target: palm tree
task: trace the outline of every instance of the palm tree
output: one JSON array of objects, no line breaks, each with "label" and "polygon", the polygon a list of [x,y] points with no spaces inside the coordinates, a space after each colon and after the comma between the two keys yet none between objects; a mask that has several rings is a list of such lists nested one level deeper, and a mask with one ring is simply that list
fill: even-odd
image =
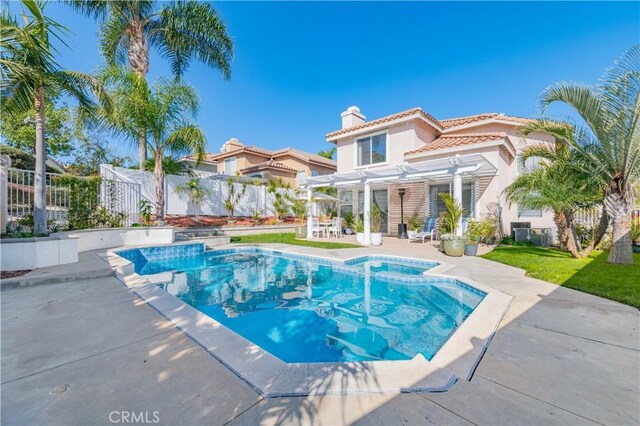
[{"label": "palm tree", "polygon": [[15,116],[34,107],[36,133],[35,154],[36,158],[34,184],[34,233],[39,234],[47,234],[45,169],[46,157],[45,120],[45,104],[52,93],[63,93],[77,100],[81,108],[89,108],[94,104],[87,90],[91,89],[109,109],[110,104],[102,89],[101,81],[89,75],[74,71],[63,70],[54,57],[55,51],[50,42],[51,36],[59,40],[67,29],[44,15],[42,2],[30,0],[22,0],[26,10],[23,14],[23,26],[19,24],[17,19],[9,15],[6,7],[0,18],[0,41],[2,49],[0,53],[0,72],[3,78],[0,87],[3,113]]},{"label": "palm tree", "polygon": [[[226,80],[231,76],[231,63],[233,56],[233,43],[221,18],[209,3],[201,3],[194,0],[177,0],[169,2],[157,2],[150,0],[65,0],[75,9],[101,21],[99,40],[102,53],[109,65],[124,64],[127,60],[134,73],[145,78],[149,68],[149,50],[153,47],[169,62],[175,77],[180,78],[188,68],[191,60],[195,58],[209,66],[220,70]],[[147,154],[144,129],[139,128],[137,138],[139,167],[142,171]]]},{"label": "palm tree", "polygon": [[164,177],[163,160],[165,153],[178,155],[193,153],[199,161],[204,158],[206,150],[206,138],[202,130],[194,123],[189,120],[196,117],[198,106],[198,97],[196,91],[190,86],[180,82],[161,80],[155,87],[150,96],[148,107],[147,135],[149,148],[155,160],[155,165],[154,169],[156,201],[155,212],[156,220],[161,223],[164,219]]},{"label": "palm tree", "polygon": [[640,177],[640,45],[635,45],[606,71],[601,83],[595,87],[567,82],[558,83],[543,91],[541,103],[544,111],[551,103],[562,102],[572,107],[584,121],[586,128],[575,127],[572,146],[582,154],[581,169],[594,179],[606,182],[604,190],[603,205],[613,225],[613,236],[611,249],[608,259],[610,263],[633,264],[631,233],[631,213],[636,204],[632,186]]},{"label": "palm tree", "polygon": [[541,160],[540,164],[532,170],[520,175],[504,191],[508,200],[531,209],[551,209],[554,213],[554,221],[558,229],[558,237],[561,245],[577,258],[586,256],[597,246],[605,233],[608,225],[608,217],[604,211],[599,225],[596,229],[590,243],[585,249],[581,250],[575,227],[574,216],[578,209],[593,207],[601,200],[600,182],[591,178],[582,171],[579,165],[581,154],[573,147],[574,141],[573,125],[541,119],[527,124],[520,129],[521,134],[525,137],[534,132],[546,133],[555,137],[555,146],[542,144],[528,148],[523,153],[521,158],[523,162],[531,158],[537,158]]},{"label": "palm tree", "polygon": [[204,159],[206,139],[201,129],[191,121],[197,115],[199,99],[195,89],[185,83],[178,81],[161,79],[152,87],[147,86],[146,81],[138,75],[124,68],[112,67],[102,73],[113,103],[111,111],[100,111],[98,124],[130,140],[137,140],[139,129],[144,129],[146,141],[154,159],[153,171],[155,180],[155,192],[156,196],[155,211],[156,221],[161,223],[164,218],[164,183],[166,156],[172,154],[179,155],[189,153],[195,153],[198,160]]}]

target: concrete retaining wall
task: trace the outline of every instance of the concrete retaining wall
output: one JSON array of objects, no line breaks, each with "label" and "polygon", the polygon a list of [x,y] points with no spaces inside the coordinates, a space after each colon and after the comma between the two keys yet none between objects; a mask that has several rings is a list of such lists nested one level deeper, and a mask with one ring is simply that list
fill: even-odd
[{"label": "concrete retaining wall", "polygon": [[78,239],[70,236],[56,236],[33,238],[3,239],[0,244],[0,268],[4,271],[9,271],[40,268],[78,262]]},{"label": "concrete retaining wall", "polygon": [[174,242],[174,231],[172,227],[132,227],[130,228],[110,228],[63,232],[54,234],[48,237],[38,238],[30,238],[4,239],[0,241],[0,266],[3,271],[10,271],[28,269],[34,269],[78,262],[78,254],[85,251],[125,246],[160,244],[170,244]]},{"label": "concrete retaining wall", "polygon": [[88,251],[92,250],[124,246],[158,244],[171,244],[174,240],[174,231],[172,227],[129,227],[125,228],[106,228],[76,231],[61,232],[55,235],[64,235],[78,238],[78,252]]}]

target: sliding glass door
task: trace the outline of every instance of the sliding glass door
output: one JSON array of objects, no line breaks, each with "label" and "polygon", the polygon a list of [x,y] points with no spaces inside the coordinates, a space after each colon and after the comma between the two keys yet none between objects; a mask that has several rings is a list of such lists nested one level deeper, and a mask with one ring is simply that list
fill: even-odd
[{"label": "sliding glass door", "polygon": [[[388,233],[388,192],[385,188],[380,190],[373,190],[372,192],[371,203],[377,205],[380,210],[382,214],[382,220],[380,228],[380,233]],[[364,221],[364,191],[358,191],[358,214],[360,219]]]}]

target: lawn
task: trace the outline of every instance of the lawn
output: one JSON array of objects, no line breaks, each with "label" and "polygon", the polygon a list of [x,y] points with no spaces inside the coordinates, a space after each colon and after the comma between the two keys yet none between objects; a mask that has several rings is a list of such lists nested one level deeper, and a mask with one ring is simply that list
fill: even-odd
[{"label": "lawn", "polygon": [[536,247],[522,247],[500,246],[483,256],[484,258],[524,269],[528,276],[557,284],[640,308],[640,254],[634,254],[634,266],[614,265],[606,263],[608,252],[594,252],[591,256],[581,259],[575,259],[569,254],[559,250]]},{"label": "lawn", "polygon": [[294,233],[271,233],[267,234],[260,234],[241,236],[231,237],[231,243],[280,243],[301,246],[329,249],[358,248],[361,248],[361,246],[354,244],[338,243],[334,242],[314,241],[302,239],[296,239]]}]

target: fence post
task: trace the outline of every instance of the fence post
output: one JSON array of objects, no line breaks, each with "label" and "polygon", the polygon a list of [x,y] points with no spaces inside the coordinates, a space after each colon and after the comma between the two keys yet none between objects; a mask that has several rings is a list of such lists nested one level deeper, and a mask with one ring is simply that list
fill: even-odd
[{"label": "fence post", "polygon": [[5,234],[6,230],[8,214],[8,169],[11,165],[11,158],[7,155],[0,155],[0,233]]}]

